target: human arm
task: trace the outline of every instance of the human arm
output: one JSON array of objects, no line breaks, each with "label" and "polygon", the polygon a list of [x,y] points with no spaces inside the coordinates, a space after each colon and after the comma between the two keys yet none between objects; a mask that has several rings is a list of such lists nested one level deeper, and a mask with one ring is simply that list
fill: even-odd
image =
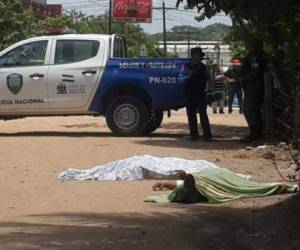
[{"label": "human arm", "polygon": [[225,72],[224,75],[226,78],[228,83],[233,83],[237,82],[237,75],[234,71],[234,70],[230,68],[230,69]]},{"label": "human arm", "polygon": [[253,56],[249,56],[245,58],[242,64],[240,74],[237,80],[242,83],[243,86],[247,85],[247,83],[255,81],[260,78],[261,73],[264,72],[264,66],[265,62],[264,61],[263,56],[259,55],[255,55]]},{"label": "human arm", "polygon": [[176,182],[160,182],[153,185],[153,191],[160,191],[167,190],[171,190],[175,189],[177,185],[176,186]]}]

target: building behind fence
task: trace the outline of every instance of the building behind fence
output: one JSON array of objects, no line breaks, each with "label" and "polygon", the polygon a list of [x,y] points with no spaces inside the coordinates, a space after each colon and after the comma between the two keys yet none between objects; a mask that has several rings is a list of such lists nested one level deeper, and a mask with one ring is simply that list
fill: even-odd
[{"label": "building behind fence", "polygon": [[[181,58],[190,58],[190,49],[196,47],[201,47],[205,53],[208,60],[213,63],[220,63],[221,67],[226,68],[230,66],[232,57],[231,52],[230,46],[221,42],[215,41],[167,41],[166,45],[168,54],[175,55]],[[164,49],[164,41],[158,41],[158,46],[160,49]]]},{"label": "building behind fence", "polygon": [[23,1],[25,8],[32,10],[38,17],[42,19],[46,17],[55,17],[61,15],[62,11],[62,5],[60,4],[47,4],[47,1],[45,0],[23,0]]}]

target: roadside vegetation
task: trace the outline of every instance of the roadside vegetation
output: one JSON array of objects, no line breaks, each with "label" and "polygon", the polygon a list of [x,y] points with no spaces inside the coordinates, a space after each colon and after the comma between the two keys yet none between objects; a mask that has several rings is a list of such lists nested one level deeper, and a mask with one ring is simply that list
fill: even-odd
[{"label": "roadside vegetation", "polygon": [[[83,34],[93,33],[100,34],[108,34],[108,16],[107,14],[96,16],[92,16],[79,12],[71,11],[73,12],[64,13],[60,16],[53,18],[46,18],[42,20],[39,19],[29,10],[24,9],[21,0],[5,0],[0,2],[0,50],[1,50],[23,39],[43,34],[45,29],[45,28],[52,27],[60,28],[67,27],[76,30],[76,32]],[[164,53],[156,48],[156,41],[147,37],[144,31],[139,25],[132,24],[112,23],[112,32],[123,34],[126,36],[128,44],[128,53],[130,57],[134,57],[139,56],[141,44],[145,44],[148,52],[148,55],[152,57],[161,57]]]}]

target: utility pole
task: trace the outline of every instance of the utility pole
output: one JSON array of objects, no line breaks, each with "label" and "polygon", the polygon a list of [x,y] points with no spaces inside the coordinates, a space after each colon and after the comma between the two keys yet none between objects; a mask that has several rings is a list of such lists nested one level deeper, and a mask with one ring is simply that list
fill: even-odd
[{"label": "utility pole", "polygon": [[187,33],[188,37],[188,44],[187,57],[190,58],[190,32],[191,34],[190,30],[190,26],[188,26],[188,35]]},{"label": "utility pole", "polygon": [[163,8],[162,6],[163,12],[163,32],[164,48],[164,55],[166,58],[167,54],[167,47],[166,32],[166,14],[165,7],[165,3],[164,0],[162,4]]},{"label": "utility pole", "polygon": [[191,41],[191,34],[197,34],[197,32],[193,31],[192,33],[191,30],[191,26],[188,26],[187,30],[183,32],[179,32],[176,34],[183,34],[187,36],[187,47],[188,45],[187,52],[187,58],[190,58]]},{"label": "utility pole", "polygon": [[76,23],[75,14],[75,10],[72,9],[71,11],[65,10],[64,11],[72,17],[72,22],[74,26]]},{"label": "utility pole", "polygon": [[219,45],[218,58],[218,62],[222,68],[223,64],[222,66],[223,63],[221,57],[221,45],[224,37],[224,33],[221,33],[219,39]]},{"label": "utility pole", "polygon": [[175,10],[178,8],[165,7],[165,3],[163,0],[162,7],[153,7],[153,9],[159,10],[163,10],[163,33],[164,51],[164,55],[167,56],[167,46],[166,29],[166,10]]},{"label": "utility pole", "polygon": [[110,34],[112,34],[112,0],[109,0],[109,25],[108,29],[109,27],[108,32]]}]

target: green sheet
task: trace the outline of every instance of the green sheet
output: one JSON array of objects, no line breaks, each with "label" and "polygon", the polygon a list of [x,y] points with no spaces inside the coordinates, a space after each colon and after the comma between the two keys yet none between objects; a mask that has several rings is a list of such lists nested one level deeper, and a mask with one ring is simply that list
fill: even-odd
[{"label": "green sheet", "polygon": [[[247,180],[243,179],[230,170],[223,168],[208,168],[196,174],[193,174],[198,192],[205,197],[206,197],[209,203],[220,203],[248,197],[259,197],[268,196],[274,194],[291,193],[299,191],[299,185],[290,185],[278,182],[266,183],[261,183]],[[151,196],[146,197],[145,202],[168,203],[173,201],[178,191],[184,187],[181,185],[168,194],[166,194]]]}]

